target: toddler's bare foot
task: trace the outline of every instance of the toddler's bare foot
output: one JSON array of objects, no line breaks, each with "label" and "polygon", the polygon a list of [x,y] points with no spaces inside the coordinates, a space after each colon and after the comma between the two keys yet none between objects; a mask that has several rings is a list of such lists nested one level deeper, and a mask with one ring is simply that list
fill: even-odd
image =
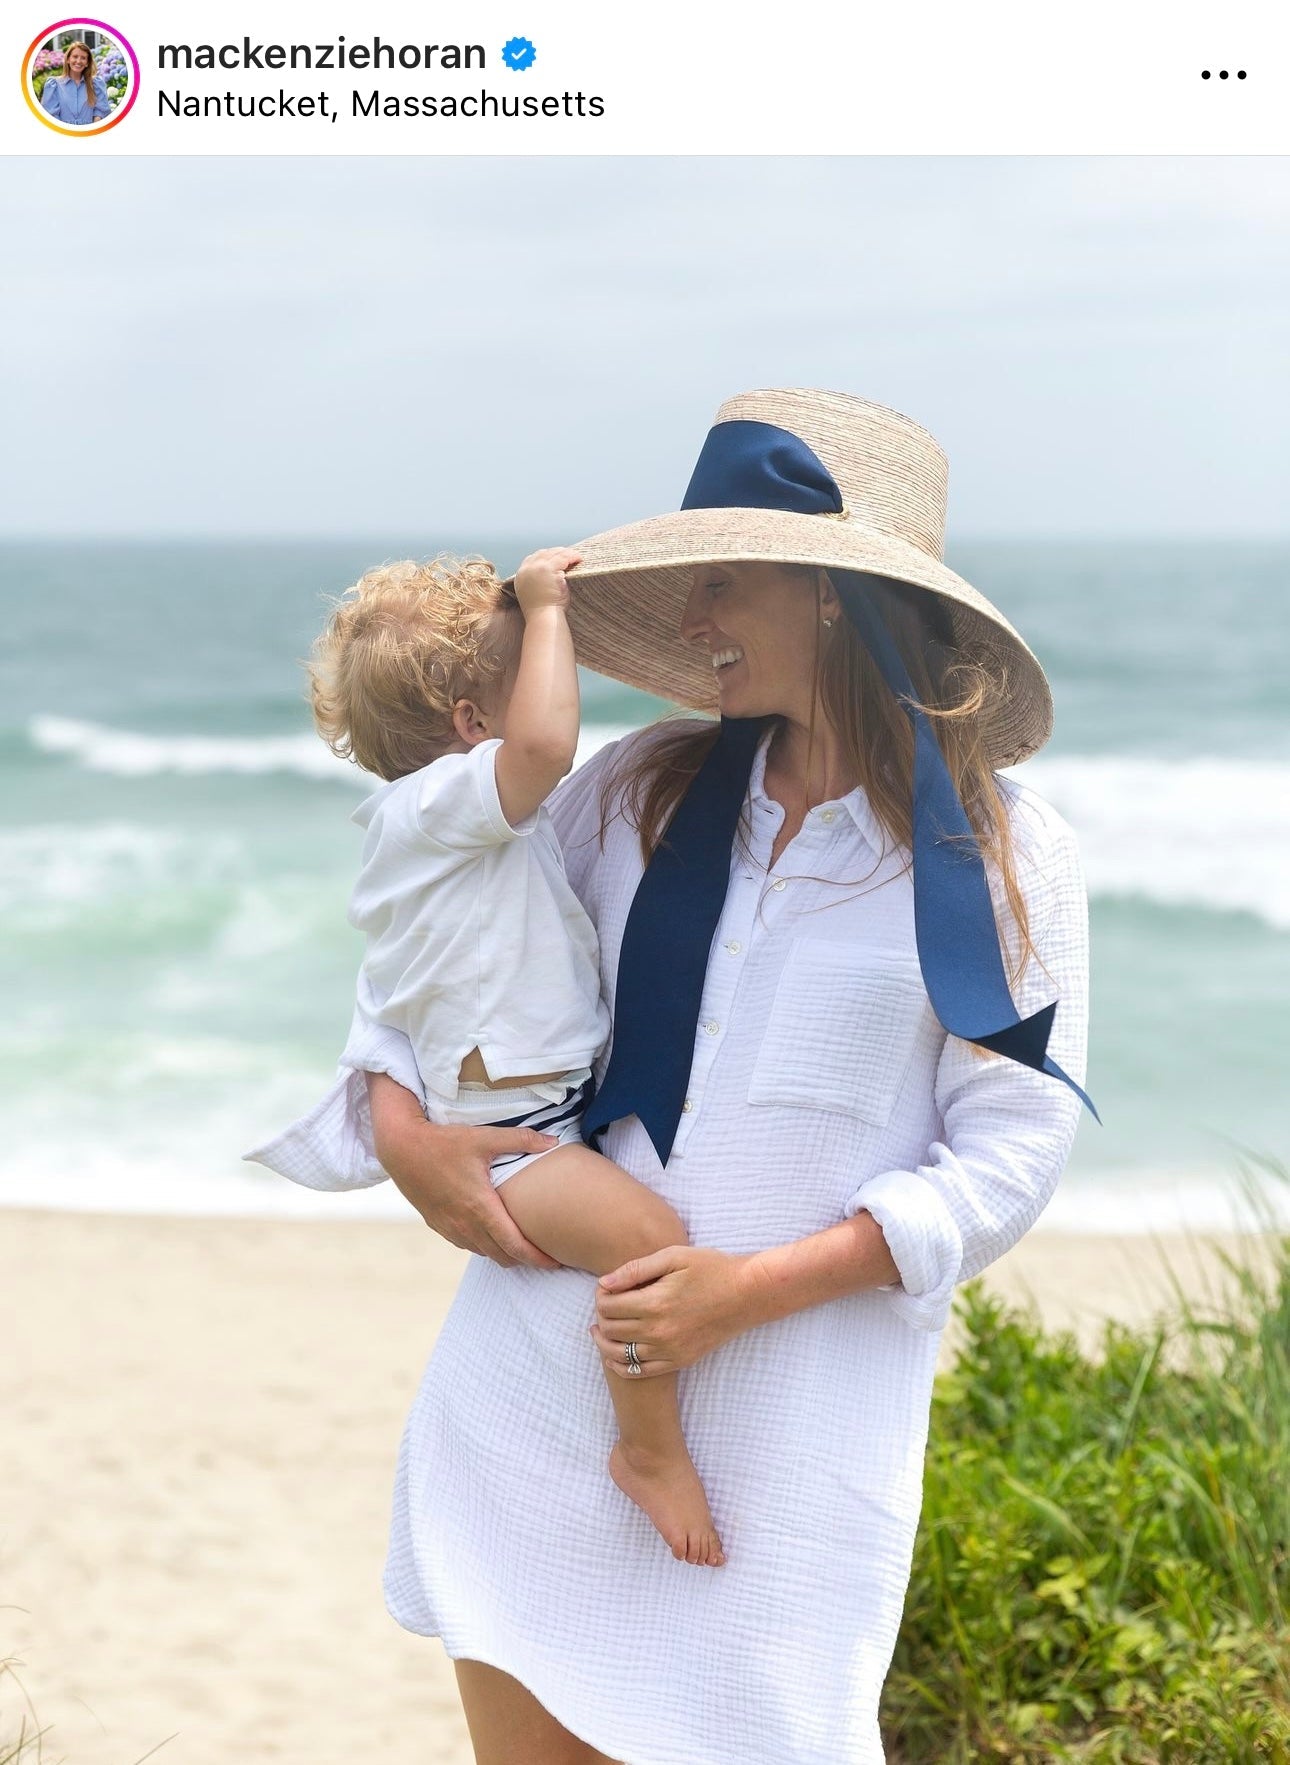
[{"label": "toddler's bare foot", "polygon": [[664,1458],[628,1450],[619,1440],[610,1451],[609,1468],[613,1480],[626,1495],[645,1512],[679,1560],[706,1566],[722,1566],[726,1560],[701,1481],[687,1453]]}]

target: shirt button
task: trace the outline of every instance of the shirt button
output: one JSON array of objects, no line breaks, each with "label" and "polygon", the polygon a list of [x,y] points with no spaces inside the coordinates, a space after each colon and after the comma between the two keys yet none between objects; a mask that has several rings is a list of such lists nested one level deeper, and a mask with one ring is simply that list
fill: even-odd
[{"label": "shirt button", "polygon": [[771,886],[777,892],[782,892],[786,886],[786,879],[780,879],[776,880]]},{"label": "shirt button", "polygon": [[725,947],[730,954],[738,954],[741,949],[741,943],[737,940],[731,940],[726,943]]},{"label": "shirt button", "polygon": [[831,824],[836,818],[836,811],[829,809],[824,809],[821,814],[821,819],[824,824]]},{"label": "shirt button", "polygon": [[694,1109],[694,1104],[692,1099],[687,1097],[683,1102],[682,1109],[682,1113],[692,1113]]},{"label": "shirt button", "polygon": [[710,1020],[703,1026],[706,1033],[711,1036],[716,1036],[719,1032],[719,1023],[714,1020]]}]

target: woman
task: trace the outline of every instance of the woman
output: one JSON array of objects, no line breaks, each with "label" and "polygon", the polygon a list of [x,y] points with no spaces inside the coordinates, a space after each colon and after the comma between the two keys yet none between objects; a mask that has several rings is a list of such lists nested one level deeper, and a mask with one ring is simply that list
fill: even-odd
[{"label": "woman", "polygon": [[66,126],[84,126],[106,119],[111,113],[105,80],[96,73],[93,55],[85,43],[78,40],[64,47],[64,73],[47,77],[41,93],[41,106],[56,121]]},{"label": "woman", "polygon": [[[410,1631],[441,1637],[454,1662],[479,1765],[839,1765],[881,1761],[877,1711],[909,1577],[937,1343],[955,1283],[979,1272],[1030,1227],[1052,1193],[1074,1135],[1080,1096],[1054,1059],[1083,1068],[1087,910],[1070,832],[1038,797],[993,775],[1046,739],[1051,705],[1040,667],[997,610],[940,562],[946,463],[929,435],[896,413],[836,393],[747,393],[722,407],[682,510],[584,543],[570,613],[582,661],[723,720],[659,725],[604,751],[563,784],[551,803],[572,883],[597,926],[615,1045],[597,1074],[605,1151],[677,1209],[692,1239],[602,1281],[551,1265],[520,1237],[486,1180],[490,1156],[540,1145],[508,1131],[432,1128],[423,1120],[408,1046],[395,1036],[362,1056],[378,1159],[433,1228],[474,1255],[428,1366],[401,1445],[385,1591],[390,1613]],[[586,1334],[613,1373],[649,1377],[681,1367],[682,1422],[728,1552],[719,1570],[678,1564],[603,1472],[614,1426]],[[1006,959],[1017,1013],[987,1022],[985,973]],[[345,1146],[367,1149],[366,1098],[354,1083]],[[711,910],[693,889],[707,840],[718,848]],[[954,824],[960,801],[987,865]]]}]

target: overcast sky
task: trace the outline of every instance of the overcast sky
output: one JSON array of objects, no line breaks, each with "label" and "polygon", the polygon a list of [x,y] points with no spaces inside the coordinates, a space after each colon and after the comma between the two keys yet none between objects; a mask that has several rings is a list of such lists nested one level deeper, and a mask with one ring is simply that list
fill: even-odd
[{"label": "overcast sky", "polygon": [[798,383],[858,392],[907,412],[932,430],[950,454],[952,535],[1290,532],[1290,159],[90,159],[10,159],[0,195],[6,254],[1,335],[10,459],[0,480],[0,532],[426,535],[561,540],[676,506],[717,403],[740,388]]}]

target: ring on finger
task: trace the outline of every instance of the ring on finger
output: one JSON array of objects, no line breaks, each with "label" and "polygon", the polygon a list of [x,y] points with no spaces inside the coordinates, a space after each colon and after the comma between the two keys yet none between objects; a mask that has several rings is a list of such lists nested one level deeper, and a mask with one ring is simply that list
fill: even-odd
[{"label": "ring on finger", "polygon": [[638,1345],[633,1341],[625,1344],[625,1356],[630,1376],[640,1376],[643,1370],[638,1351]]}]

